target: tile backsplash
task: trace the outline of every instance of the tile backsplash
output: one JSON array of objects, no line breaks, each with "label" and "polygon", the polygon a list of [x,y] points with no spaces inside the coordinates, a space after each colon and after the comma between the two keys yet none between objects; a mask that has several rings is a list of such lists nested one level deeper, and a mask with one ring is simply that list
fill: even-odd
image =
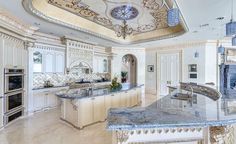
[{"label": "tile backsplash", "polygon": [[34,73],[33,78],[33,88],[39,88],[44,86],[44,82],[47,81],[51,81],[49,82],[55,86],[62,86],[67,84],[70,83],[77,81],[81,81],[83,78],[83,81],[100,80],[103,78],[110,79],[110,74],[86,74],[76,75],[68,74],[68,75],[56,73]]}]

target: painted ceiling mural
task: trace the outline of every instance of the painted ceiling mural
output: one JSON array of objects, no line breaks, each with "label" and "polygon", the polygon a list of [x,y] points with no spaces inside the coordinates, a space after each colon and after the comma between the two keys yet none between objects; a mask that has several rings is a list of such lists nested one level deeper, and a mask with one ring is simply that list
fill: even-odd
[{"label": "painted ceiling mural", "polygon": [[[162,0],[129,0],[127,3],[127,0],[122,0],[118,2],[115,0],[48,0],[48,3],[59,8],[66,10],[74,14],[96,23],[112,30],[116,30],[115,29],[117,25],[121,25],[122,21],[121,19],[126,19],[129,26],[133,28],[134,32],[132,33],[135,35],[142,33],[153,31],[160,29],[168,28],[167,21],[167,11],[169,6]],[[127,6],[128,5],[130,10],[126,13],[126,17],[122,17],[122,13],[126,12],[122,8],[122,6]]]}]

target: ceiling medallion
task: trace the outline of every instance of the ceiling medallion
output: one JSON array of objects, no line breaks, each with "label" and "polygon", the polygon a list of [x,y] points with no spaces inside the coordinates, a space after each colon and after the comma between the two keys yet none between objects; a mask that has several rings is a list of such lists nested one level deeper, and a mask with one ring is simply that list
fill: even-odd
[{"label": "ceiling medallion", "polygon": [[116,8],[112,9],[111,14],[112,17],[118,20],[122,20],[122,25],[116,25],[114,28],[115,32],[117,35],[117,37],[122,37],[124,39],[127,37],[125,36],[132,34],[133,30],[133,28],[129,27],[127,23],[127,20],[129,20],[133,19],[137,17],[139,13],[137,9],[136,8],[129,5],[121,5],[123,6],[115,7]]},{"label": "ceiling medallion", "polygon": [[119,20],[129,20],[133,19],[137,17],[139,13],[137,9],[136,8],[129,5],[121,5],[123,6],[116,7],[112,9],[111,14],[112,17]]}]

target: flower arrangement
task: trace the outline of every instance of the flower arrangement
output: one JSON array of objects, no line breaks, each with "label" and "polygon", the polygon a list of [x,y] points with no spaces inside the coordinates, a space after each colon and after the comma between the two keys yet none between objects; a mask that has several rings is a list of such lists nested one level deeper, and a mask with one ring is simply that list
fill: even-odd
[{"label": "flower arrangement", "polygon": [[113,91],[119,90],[123,87],[122,86],[118,81],[118,78],[116,77],[115,76],[112,80],[112,82],[110,86],[110,89]]}]

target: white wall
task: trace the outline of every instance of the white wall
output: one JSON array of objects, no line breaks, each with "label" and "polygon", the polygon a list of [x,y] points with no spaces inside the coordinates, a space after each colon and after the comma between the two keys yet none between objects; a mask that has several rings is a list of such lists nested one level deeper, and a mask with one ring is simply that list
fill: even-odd
[{"label": "white wall", "polygon": [[112,53],[113,53],[111,73],[112,77],[117,76],[120,78],[122,76],[120,76],[122,64],[122,57],[127,54],[131,54],[135,56],[137,60],[137,83],[140,84],[145,84],[145,49],[143,48],[127,48],[113,47],[112,49]]},{"label": "white wall", "polygon": [[[186,48],[183,49],[183,60],[182,58],[183,64],[183,72],[182,77],[183,77],[182,81],[185,82],[191,82],[204,83],[205,81],[205,44],[199,44],[201,45],[196,45]],[[188,65],[190,64],[197,64],[197,73],[198,77],[197,79],[193,79],[189,78]],[[199,57],[197,58],[194,57],[195,52],[197,52],[199,53]]]},{"label": "white wall", "polygon": [[[145,81],[146,87],[146,92],[152,94],[156,94],[157,90],[156,92],[157,86],[156,84],[157,80],[156,82],[157,76],[156,78],[157,70],[157,53],[154,51],[155,52],[151,51],[146,51],[146,65],[145,69],[146,73],[146,83]],[[147,66],[149,65],[154,65],[154,72],[148,72],[147,70]]]},{"label": "white wall", "polygon": [[[206,42],[192,43],[188,43],[179,45],[163,47],[152,48],[150,49],[146,49],[146,68],[148,64],[149,65],[154,65],[154,69],[155,71],[154,73],[150,72],[146,72],[145,82],[146,86],[146,91],[147,93],[156,94],[158,81],[157,80],[157,75],[158,71],[156,72],[158,66],[157,65],[157,53],[160,53],[164,51],[170,51],[168,52],[180,50],[182,51],[182,80],[180,81],[187,82],[194,82],[202,84],[204,84],[207,82],[213,82],[217,84],[217,42],[215,41],[204,41]],[[188,65],[190,64],[197,64],[198,68],[198,78],[196,79],[190,79],[188,74]],[[199,52],[199,57],[197,58],[194,57],[195,52]]]}]

